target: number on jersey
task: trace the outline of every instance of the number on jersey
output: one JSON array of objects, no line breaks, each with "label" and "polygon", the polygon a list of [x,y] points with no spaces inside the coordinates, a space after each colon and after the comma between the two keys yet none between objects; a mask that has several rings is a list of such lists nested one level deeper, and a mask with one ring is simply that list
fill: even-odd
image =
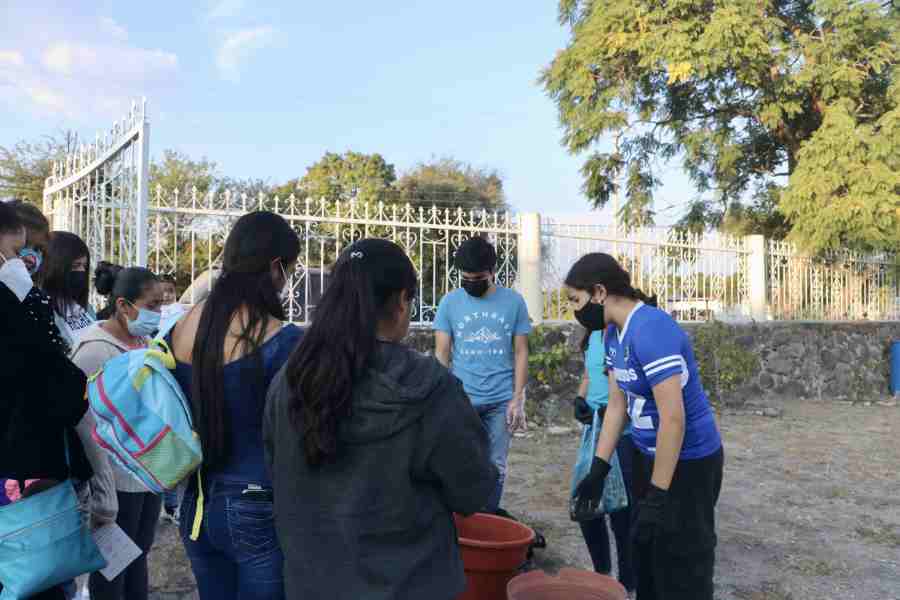
[{"label": "number on jersey", "polygon": [[647,400],[643,397],[629,393],[628,396],[629,414],[632,422],[632,426],[636,429],[649,430],[653,430],[653,424],[651,416],[642,416],[643,408]]}]

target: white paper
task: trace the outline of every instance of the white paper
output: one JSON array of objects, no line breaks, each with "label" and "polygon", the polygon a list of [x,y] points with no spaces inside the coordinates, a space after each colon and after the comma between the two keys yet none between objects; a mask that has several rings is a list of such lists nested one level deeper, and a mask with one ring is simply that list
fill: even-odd
[{"label": "white paper", "polygon": [[109,582],[116,577],[130,564],[142,554],[139,548],[124,532],[118,525],[113,523],[99,528],[93,531],[92,536],[107,564],[100,572]]}]

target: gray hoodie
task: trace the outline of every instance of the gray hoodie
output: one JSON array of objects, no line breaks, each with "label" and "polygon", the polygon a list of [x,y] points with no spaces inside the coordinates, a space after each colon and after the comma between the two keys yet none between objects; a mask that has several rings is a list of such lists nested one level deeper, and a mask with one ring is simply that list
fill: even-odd
[{"label": "gray hoodie", "polygon": [[289,418],[291,395],[284,368],[270,386],[264,420],[264,442],[275,495],[276,531],[285,556],[285,586],[287,599],[324,598],[340,600],[454,599],[466,588],[452,513],[470,514],[484,507],[496,483],[497,473],[489,459],[488,435],[458,380],[432,358],[427,358],[404,346],[381,342],[373,369],[354,388],[352,415],[339,426],[339,459],[315,469],[307,465],[299,434]]},{"label": "gray hoodie", "polygon": [[[132,349],[113,336],[100,326],[105,322],[100,321],[84,329],[77,337],[76,344],[71,353],[71,360],[89,377],[96,373],[108,361]],[[104,453],[104,468],[98,472],[98,466],[94,466],[95,476],[92,482],[92,488],[106,489],[108,479],[114,480],[114,490],[120,492],[139,493],[148,491],[146,487],[119,465],[109,460]],[[90,442],[92,447],[102,452],[92,438]]]}]

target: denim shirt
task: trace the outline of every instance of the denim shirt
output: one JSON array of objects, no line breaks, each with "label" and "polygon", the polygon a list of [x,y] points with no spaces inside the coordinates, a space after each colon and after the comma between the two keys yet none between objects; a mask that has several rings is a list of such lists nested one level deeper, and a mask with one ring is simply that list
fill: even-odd
[{"label": "denim shirt", "polygon": [[[290,356],[302,337],[302,330],[294,325],[288,325],[263,344],[255,354],[245,356],[224,366],[224,397],[227,414],[229,456],[224,465],[208,475],[210,479],[244,484],[253,483],[269,487],[272,483],[265,464],[262,436],[262,420],[267,391],[272,380]],[[174,375],[189,402],[191,401],[192,365],[177,362]],[[264,375],[261,381],[258,373],[259,363],[256,353],[261,353]]]}]

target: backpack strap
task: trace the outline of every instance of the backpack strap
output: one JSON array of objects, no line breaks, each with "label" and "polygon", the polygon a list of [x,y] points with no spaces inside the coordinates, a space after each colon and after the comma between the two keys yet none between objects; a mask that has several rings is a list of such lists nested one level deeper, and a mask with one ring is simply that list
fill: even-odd
[{"label": "backpack strap", "polygon": [[189,539],[194,542],[198,540],[203,519],[204,513],[204,496],[201,473],[202,471],[202,465],[197,471],[198,495],[196,503],[195,512],[191,532]]}]

